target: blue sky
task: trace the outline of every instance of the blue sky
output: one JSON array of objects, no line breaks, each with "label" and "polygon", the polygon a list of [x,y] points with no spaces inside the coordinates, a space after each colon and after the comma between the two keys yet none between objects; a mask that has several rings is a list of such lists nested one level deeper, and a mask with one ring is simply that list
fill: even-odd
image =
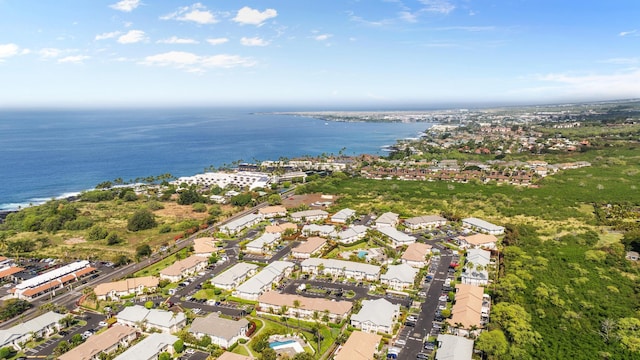
[{"label": "blue sky", "polygon": [[640,97],[640,0],[551,1],[547,0],[370,0],[192,1],[110,0],[0,0],[0,107],[30,106],[267,106],[324,108],[346,106],[373,107],[428,107],[443,104],[518,104],[602,100]]}]

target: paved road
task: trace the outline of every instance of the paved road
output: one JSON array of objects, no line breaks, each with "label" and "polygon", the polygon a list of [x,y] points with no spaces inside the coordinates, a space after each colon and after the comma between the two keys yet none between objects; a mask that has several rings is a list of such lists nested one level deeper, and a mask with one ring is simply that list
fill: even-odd
[{"label": "paved road", "polygon": [[422,352],[423,348],[423,339],[430,333],[434,319],[435,313],[439,304],[438,298],[442,292],[443,285],[448,275],[448,268],[454,256],[448,251],[443,251],[436,272],[435,270],[434,278],[428,286],[426,300],[422,303],[420,313],[415,327],[405,327],[398,338],[406,340],[406,344],[400,354],[399,358],[404,359],[415,359],[418,353]]}]

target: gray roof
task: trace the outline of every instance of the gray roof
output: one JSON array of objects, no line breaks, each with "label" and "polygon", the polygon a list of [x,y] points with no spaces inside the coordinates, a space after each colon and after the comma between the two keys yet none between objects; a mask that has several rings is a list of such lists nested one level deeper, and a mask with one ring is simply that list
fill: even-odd
[{"label": "gray roof", "polygon": [[402,282],[409,283],[413,283],[414,280],[419,270],[407,264],[401,264],[399,265],[391,265],[388,267],[388,271],[380,276],[380,279],[383,280],[391,281],[395,279]]},{"label": "gray roof", "polygon": [[185,321],[186,318],[183,312],[175,313],[169,311],[157,309],[146,309],[145,307],[138,305],[127,307],[125,307],[121,312],[117,314],[117,318],[125,321],[134,322],[143,322],[152,327],[161,327],[168,328]]},{"label": "gray roof", "polygon": [[332,237],[336,236],[336,231],[334,226],[332,225],[322,225],[312,224],[308,224],[303,226],[302,231],[304,233],[314,233],[325,234]]},{"label": "gray roof", "polygon": [[348,208],[346,208],[339,211],[331,217],[332,221],[345,221],[352,217],[356,214],[356,211]]},{"label": "gray roof", "polygon": [[128,349],[113,360],[148,360],[157,359],[159,353],[168,346],[172,346],[179,338],[176,336],[164,333],[151,333],[148,337]]},{"label": "gray roof", "polygon": [[360,322],[369,322],[379,326],[385,326],[390,327],[393,325],[394,315],[398,313],[400,309],[400,306],[392,303],[383,298],[373,300],[363,300],[361,309],[358,313],[351,316],[351,319]]},{"label": "gray roof", "polygon": [[221,338],[229,341],[238,334],[241,329],[247,327],[249,323],[246,319],[243,318],[237,321],[232,320],[219,317],[217,313],[212,313],[205,317],[199,317],[194,320],[189,330],[192,333],[200,333],[209,335],[209,336]]},{"label": "gray roof", "polygon": [[221,226],[221,229],[227,229],[230,231],[234,231],[241,228],[245,227],[248,224],[261,218],[261,216],[253,213],[244,216],[228,223]]},{"label": "gray roof", "polygon": [[447,221],[446,218],[436,215],[424,215],[426,216],[421,216],[410,218],[405,220],[405,223],[408,223],[413,225],[424,224],[432,223],[437,222]]},{"label": "gray roof", "polygon": [[345,230],[338,233],[338,238],[343,239],[347,239],[358,235],[362,233],[366,233],[367,229],[369,228],[363,225],[356,225],[351,227],[350,227]]},{"label": "gray roof", "polygon": [[224,285],[233,285],[236,279],[246,276],[247,273],[254,270],[258,268],[258,266],[254,264],[246,263],[241,262],[236,264],[232,267],[218,275],[211,280],[211,283],[215,285],[217,284]]},{"label": "gray roof", "polygon": [[295,212],[291,214],[291,217],[293,218],[314,217],[319,216],[323,216],[325,217],[329,215],[326,211],[317,209],[313,209],[311,210],[307,210]]},{"label": "gray roof", "polygon": [[504,231],[504,227],[493,224],[481,219],[475,218],[466,218],[461,220],[463,224],[468,224],[468,225],[489,231]]},{"label": "gray roof", "polygon": [[375,220],[377,225],[379,223],[389,224],[393,224],[397,222],[398,220],[398,214],[391,212],[386,212],[381,215]]},{"label": "gray roof", "polygon": [[261,293],[265,286],[272,283],[288,268],[293,268],[294,264],[292,262],[280,261],[274,261],[254,276],[236,288],[237,292],[252,294],[257,294]]},{"label": "gray roof", "polygon": [[490,262],[490,252],[486,250],[480,249],[468,249],[467,252],[466,261],[472,263],[474,267],[478,265],[487,266]]},{"label": "gray roof", "polygon": [[435,358],[437,360],[468,360],[472,359],[474,341],[463,337],[453,335],[439,334],[437,340],[439,343]]},{"label": "gray roof", "polygon": [[279,239],[280,239],[280,234],[278,233],[264,233],[259,237],[252,241],[247,244],[246,243],[246,247],[257,248],[262,249],[265,245],[269,246],[275,242]]},{"label": "gray roof", "polygon": [[19,338],[32,332],[38,332],[53,324],[57,324],[60,320],[66,316],[51,311],[20,324],[18,324],[8,329],[0,330],[0,348]]},{"label": "gray roof", "polygon": [[305,260],[300,264],[303,266],[313,266],[317,267],[322,263],[326,269],[327,268],[344,269],[349,271],[360,272],[365,274],[374,275],[374,276],[380,273],[381,267],[369,264],[347,261],[334,259],[309,258]]},{"label": "gray roof", "polygon": [[414,242],[416,241],[416,237],[407,234],[399,231],[396,229],[392,227],[384,227],[376,229],[380,232],[395,241],[399,243],[409,243]]}]

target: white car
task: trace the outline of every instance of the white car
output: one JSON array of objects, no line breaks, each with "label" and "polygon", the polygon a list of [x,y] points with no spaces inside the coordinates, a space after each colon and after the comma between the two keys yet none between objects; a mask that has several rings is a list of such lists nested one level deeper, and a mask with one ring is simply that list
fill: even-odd
[{"label": "white car", "polygon": [[185,351],[186,354],[194,354],[196,352],[195,349],[191,348],[187,348]]},{"label": "white car", "polygon": [[103,321],[101,321],[97,324],[102,327],[108,326],[107,322]]},{"label": "white car", "polygon": [[400,339],[399,339],[395,341],[395,345],[398,346],[402,347],[406,345],[406,340]]}]

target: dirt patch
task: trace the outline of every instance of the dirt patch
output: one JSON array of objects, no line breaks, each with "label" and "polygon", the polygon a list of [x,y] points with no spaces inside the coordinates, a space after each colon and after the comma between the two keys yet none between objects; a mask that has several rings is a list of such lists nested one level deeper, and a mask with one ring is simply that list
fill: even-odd
[{"label": "dirt patch", "polygon": [[187,219],[193,219],[202,220],[208,217],[208,212],[194,212],[191,205],[181,205],[174,203],[163,203],[164,209],[162,209],[155,211],[155,214],[161,217],[164,217],[176,219],[177,221],[181,221]]},{"label": "dirt patch", "polygon": [[[304,204],[313,208],[318,208],[329,207],[339,198],[334,195],[327,195],[316,193],[312,194],[298,195],[293,195],[282,200],[282,204],[286,209],[296,208]],[[325,204],[323,205],[318,205],[314,206],[314,204]]]},{"label": "dirt patch", "polygon": [[65,240],[64,239],[64,244],[69,245],[84,243],[88,242],[83,238],[81,237],[75,237]]}]

